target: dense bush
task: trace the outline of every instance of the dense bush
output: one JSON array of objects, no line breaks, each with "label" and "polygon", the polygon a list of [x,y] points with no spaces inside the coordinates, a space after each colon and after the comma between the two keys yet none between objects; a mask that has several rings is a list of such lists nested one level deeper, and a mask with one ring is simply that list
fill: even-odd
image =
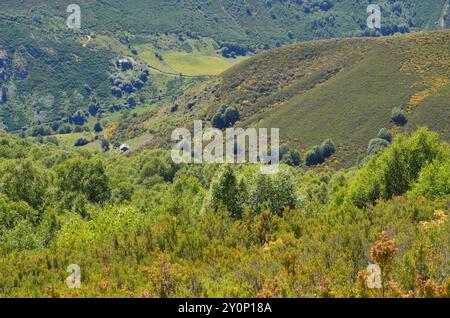
[{"label": "dense bush", "polygon": [[417,179],[423,167],[437,158],[443,158],[448,152],[439,146],[436,134],[431,133],[424,129],[420,129],[410,138],[403,136],[396,139],[389,148],[378,157],[373,157],[361,170],[350,186],[349,194],[353,203],[359,207],[365,206],[368,204],[373,204],[379,199],[389,199],[397,195],[401,195],[410,190],[412,186]]},{"label": "dense bush", "polygon": [[70,123],[71,123],[78,126],[83,126],[85,123],[87,119],[86,120],[86,116],[81,110],[77,110],[69,119]]},{"label": "dense bush", "polygon": [[323,163],[331,156],[336,152],[336,148],[333,141],[331,139],[327,139],[320,145],[322,146],[315,146],[305,154],[305,161],[307,166],[312,166]]},{"label": "dense bush", "polygon": [[89,144],[89,140],[88,140],[85,138],[79,138],[75,141],[74,146],[77,147],[81,147],[86,145]]},{"label": "dense bush", "polygon": [[96,122],[94,126],[94,132],[99,133],[102,131],[103,131],[103,129],[100,123],[101,122]]},{"label": "dense bush", "polygon": [[377,138],[383,139],[387,141],[389,143],[391,143],[393,139],[392,133],[387,129],[386,128],[382,128],[379,132]]},{"label": "dense bush", "polygon": [[386,139],[376,138],[370,141],[368,145],[367,154],[370,156],[374,155],[378,153],[389,146],[389,142]]},{"label": "dense bush", "polygon": [[313,166],[324,162],[324,156],[321,147],[317,146],[315,146],[305,154],[305,161],[308,166]]},{"label": "dense bush", "polygon": [[328,158],[333,155],[336,151],[335,145],[333,141],[330,139],[328,139],[322,143],[321,147],[324,158]]},{"label": "dense bush", "polygon": [[159,182],[171,182],[175,176],[176,173],[179,168],[179,166],[173,163],[169,152],[163,151],[158,151],[154,152],[144,152],[139,156],[138,161],[138,179],[141,184],[147,185],[151,185],[155,184]]},{"label": "dense bush", "polygon": [[88,200],[93,203],[100,203],[104,202],[109,198],[110,194],[109,182],[102,161],[93,159],[87,160],[77,158],[66,161],[55,168],[56,178],[56,185],[61,195],[68,193],[76,193],[85,195]]},{"label": "dense bush", "polygon": [[280,149],[280,156],[281,162],[293,167],[300,166],[302,163],[301,155],[300,154],[297,150],[293,149],[286,149],[281,146]]},{"label": "dense bush", "polygon": [[397,107],[392,110],[391,118],[393,122],[399,125],[405,125],[407,122],[407,118],[405,112],[402,108],[398,107]]},{"label": "dense bush", "polygon": [[238,121],[240,120],[240,116],[239,112],[235,106],[231,106],[227,107],[223,107],[212,117],[211,122],[212,126],[215,128],[222,129],[226,128],[231,127]]},{"label": "dense bush", "polygon": [[31,136],[36,137],[48,136],[53,134],[54,133],[52,129],[48,126],[44,125],[38,125],[40,126],[33,127],[31,131]]},{"label": "dense bush", "polygon": [[226,165],[224,169],[218,177],[216,181],[214,181],[211,187],[211,205],[212,209],[216,211],[221,207],[226,209],[230,214],[232,218],[242,218],[243,208],[244,202],[242,202],[245,189],[245,185],[241,182],[238,181],[230,165]]},{"label": "dense bush", "polygon": [[71,125],[67,124],[63,124],[58,130],[58,134],[69,134],[71,133],[73,129]]}]

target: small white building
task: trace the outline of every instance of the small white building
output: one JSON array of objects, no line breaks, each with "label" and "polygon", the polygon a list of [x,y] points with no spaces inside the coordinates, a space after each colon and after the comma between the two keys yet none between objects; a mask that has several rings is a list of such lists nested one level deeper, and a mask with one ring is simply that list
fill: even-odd
[{"label": "small white building", "polygon": [[122,144],[119,148],[120,151],[125,152],[129,150],[130,149],[129,145],[125,144]]}]

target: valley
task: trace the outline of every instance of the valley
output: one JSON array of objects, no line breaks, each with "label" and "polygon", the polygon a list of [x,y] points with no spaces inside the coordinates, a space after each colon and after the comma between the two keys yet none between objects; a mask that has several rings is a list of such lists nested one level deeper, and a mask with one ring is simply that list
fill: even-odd
[{"label": "valley", "polygon": [[[450,40],[448,0],[156,0],[110,1],[77,0],[80,16],[67,24],[69,0],[2,0],[0,16],[0,298],[185,298],[176,311],[213,314],[215,306],[192,302],[199,298],[264,298],[260,303],[222,302],[228,311],[272,311],[271,298],[450,298]],[[369,28],[367,5],[378,4],[381,20],[379,27]],[[188,160],[176,160],[181,149]]]}]

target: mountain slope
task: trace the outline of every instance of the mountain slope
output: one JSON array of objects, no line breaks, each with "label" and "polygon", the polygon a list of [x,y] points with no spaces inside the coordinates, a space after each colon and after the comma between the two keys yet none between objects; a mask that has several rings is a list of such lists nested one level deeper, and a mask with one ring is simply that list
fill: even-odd
[{"label": "mountain slope", "polygon": [[[240,60],[239,56],[292,42],[323,38],[368,35],[375,36],[438,28],[446,0],[379,1],[382,11],[382,28],[376,32],[369,30],[366,25],[368,1],[352,0],[260,0],[182,1],[169,0],[103,1],[81,0],[77,2],[81,8],[82,30],[70,30],[66,26],[68,0],[52,2],[38,0],[28,1],[3,0],[0,16],[0,52],[6,53],[5,65],[0,66],[0,89],[6,98],[0,102],[0,126],[13,132],[46,124],[56,127],[68,122],[78,110],[89,116],[87,109],[93,105],[100,108],[101,119],[107,125],[113,116],[109,116],[110,109],[128,109],[129,99],[134,100],[130,105],[147,106],[163,98],[172,98],[188,86],[208,76],[215,75],[230,67]],[[140,72],[119,72],[114,64],[123,57],[133,60],[138,71],[149,67],[151,77],[145,87],[135,92],[125,91],[118,99],[112,95],[114,78],[126,83],[135,81]],[[96,118],[90,118],[82,129],[90,129]]]},{"label": "mountain slope", "polygon": [[[222,41],[231,41],[243,45],[274,45],[288,42],[292,39],[305,40],[316,38],[349,36],[367,31],[366,22],[367,16],[366,7],[374,1],[364,0],[272,0],[267,1],[251,0],[223,0],[219,1],[197,0],[163,0],[136,0],[131,2],[115,0],[104,1],[81,0],[77,2],[82,10],[83,27],[95,31],[114,32],[119,30],[134,33],[180,33],[193,32]],[[381,0],[376,2],[382,7],[383,20],[381,33],[388,34],[410,30],[438,28],[438,23],[445,0],[415,0],[403,1]],[[41,16],[42,20],[55,22],[67,16],[65,10],[70,1],[66,0],[51,4],[41,1],[22,1],[4,0],[6,13],[29,12]]]},{"label": "mountain slope", "polygon": [[448,48],[450,44],[450,31],[441,31],[382,38],[368,38],[316,41],[294,45],[260,54],[232,68],[214,80],[194,87],[183,94],[177,101],[160,111],[121,125],[122,131],[117,131],[117,139],[131,137],[127,133],[136,125],[149,128],[154,137],[152,146],[169,144],[170,130],[180,126],[191,126],[193,120],[202,119],[208,122],[220,107],[234,105],[240,110],[241,121],[236,124],[243,127],[278,127],[283,141],[304,150],[331,137],[341,147],[337,155],[347,164],[353,164],[358,154],[363,153],[370,139],[375,138],[381,127],[391,128],[395,134],[398,130],[391,120],[391,112],[394,107],[404,107],[410,122],[402,130],[424,125],[441,132],[447,140],[450,136],[449,124],[450,120],[450,58]]}]

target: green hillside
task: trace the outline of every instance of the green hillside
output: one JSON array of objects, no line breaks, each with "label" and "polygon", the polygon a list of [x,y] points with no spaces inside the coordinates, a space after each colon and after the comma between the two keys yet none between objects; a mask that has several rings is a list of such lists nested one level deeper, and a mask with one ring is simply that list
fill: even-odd
[{"label": "green hillside", "polygon": [[[301,0],[273,1],[135,1],[131,3],[116,0],[107,2],[87,0],[80,0],[82,27],[79,31],[66,28],[67,6],[72,1],[18,1],[4,0],[0,17],[0,50],[8,55],[0,71],[0,88],[7,97],[0,105],[0,126],[15,132],[28,128],[28,135],[34,127],[45,124],[55,133],[63,123],[71,123],[71,117],[79,110],[89,117],[88,108],[93,105],[99,109],[100,117],[107,124],[113,120],[112,111],[122,113],[124,109],[146,106],[165,100],[173,99],[186,88],[208,77],[217,75],[254,53],[289,43],[314,39],[364,35],[375,36],[438,28],[449,14],[444,7],[445,0],[421,1],[379,1],[382,11],[382,28],[375,32],[368,29],[366,8],[370,1]],[[143,69],[148,69],[148,81],[137,89],[125,89],[118,96],[113,94],[114,80],[119,79],[120,85],[131,86]],[[133,72],[122,72],[114,65],[122,57],[131,60],[135,67]],[[86,126],[81,128],[87,130],[93,128]]]},{"label": "green hillside", "polygon": [[[450,33],[445,31],[430,33],[421,33],[385,38],[368,38],[314,41],[290,46],[261,54],[232,68],[217,78],[189,89],[163,112],[157,115],[138,119],[129,125],[125,122],[121,126],[125,132],[135,125],[150,127],[155,134],[155,145],[167,144],[171,130],[175,127],[192,124],[193,119],[203,119],[209,122],[218,109],[224,106],[237,106],[242,120],[235,125],[246,127],[254,126],[279,128],[283,141],[302,150],[306,150],[328,138],[332,138],[341,147],[339,156],[348,164],[353,164],[360,153],[364,152],[369,141],[375,137],[381,128],[389,128],[395,134],[399,131],[425,126],[438,131],[448,140],[450,136],[449,123],[450,97],[449,93],[450,81],[449,53]],[[391,121],[391,112],[394,107],[402,107],[407,114],[408,122],[404,127],[398,127]]]},{"label": "green hillside", "polygon": [[[231,41],[243,45],[274,46],[278,43],[286,43],[293,39],[304,40],[316,38],[349,36],[366,32],[367,6],[373,1],[365,0],[275,0],[264,1],[254,0],[247,1],[241,0],[210,1],[204,0],[167,1],[155,0],[136,0],[131,3],[117,0],[105,1],[81,0],[77,2],[82,9],[84,28],[104,32],[127,31],[134,34],[147,33],[181,33],[192,32],[221,41]],[[438,22],[446,0],[413,0],[403,1],[381,0],[377,2],[383,10],[383,24],[381,33],[386,34],[424,29],[438,29]],[[5,0],[4,12],[20,12],[41,15],[44,22],[49,21],[55,22],[67,16],[65,10],[70,1],[66,0],[51,4],[41,1],[25,1],[25,5],[12,0]]]}]

